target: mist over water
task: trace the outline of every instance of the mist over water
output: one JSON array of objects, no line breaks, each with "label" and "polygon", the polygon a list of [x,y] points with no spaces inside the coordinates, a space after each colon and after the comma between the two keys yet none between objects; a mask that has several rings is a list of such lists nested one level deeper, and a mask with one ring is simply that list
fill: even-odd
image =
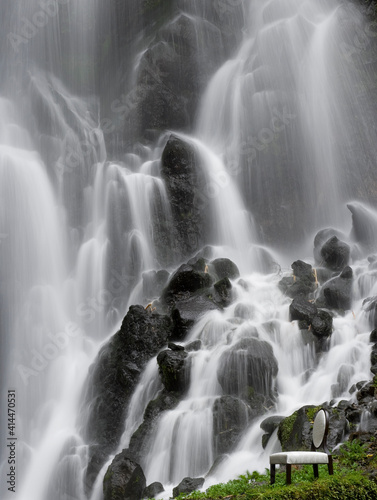
[{"label": "mist over water", "polygon": [[[127,19],[135,39],[123,53],[114,42],[117,36],[127,44],[132,35],[119,32],[115,2],[96,0],[65,1],[5,0],[0,7],[0,271],[1,397],[5,407],[8,389],[16,389],[17,500],[102,500],[102,478],[111,459],[104,465],[92,491],[85,482],[89,444],[84,440],[86,416],[81,407],[89,369],[104,342],[117,331],[130,305],[143,303],[142,273],[166,268],[170,273],[185,260],[177,255],[173,234],[166,230],[174,225],[173,209],[161,171],[161,154],[171,133],[191,146],[198,156],[203,182],[195,200],[209,223],[201,242],[212,247],[214,257],[230,257],[240,269],[243,283],[233,282],[235,301],[223,311],[210,311],[197,320],[184,344],[201,339],[202,349],[190,352],[190,384],[186,395],[175,409],[164,413],[141,464],[149,482],[160,481],[169,488],[185,477],[206,475],[216,456],[213,435],[213,407],[224,392],[219,382],[222,363],[238,343],[255,338],[270,345],[279,366],[275,379],[257,379],[267,401],[274,390],[274,397],[263,418],[253,419],[235,450],[206,482],[224,481],[247,470],[263,470],[277,439],[262,450],[260,422],[270,414],[288,415],[303,405],[350,398],[349,388],[361,380],[370,380],[370,324],[362,307],[363,299],[376,294],[375,273],[366,258],[376,250],[377,216],[373,206],[376,147],[370,117],[373,101],[369,88],[375,32],[351,3],[322,0],[251,0],[225,3],[230,12],[242,3],[245,22],[236,47],[211,47],[228,55],[206,84],[191,128],[172,125],[168,131],[148,126],[149,141],[133,140],[120,109],[143,69],[153,28],[176,23],[168,17],[143,25],[143,14],[136,2],[129,2]],[[353,252],[354,285],[352,310],[334,318],[334,330],[325,352],[318,358],[313,345],[305,341],[296,323],[289,321],[289,299],[276,287],[282,276],[290,275],[289,264],[298,257],[313,263],[312,246],[316,230],[331,226],[344,231]],[[146,406],[161,390],[156,359],[151,360],[142,374],[130,404],[118,452],[127,447],[132,435],[142,421]],[[195,0],[179,1],[196,30],[197,40],[211,44],[218,34],[207,20],[222,12]],[[3,410],[1,417],[1,477],[7,473],[7,416]],[[240,359],[237,382],[241,392],[247,370]],[[2,498],[15,498],[2,479]],[[159,41],[169,55],[168,36],[165,31]],[[166,235],[162,249],[159,233]]]}]

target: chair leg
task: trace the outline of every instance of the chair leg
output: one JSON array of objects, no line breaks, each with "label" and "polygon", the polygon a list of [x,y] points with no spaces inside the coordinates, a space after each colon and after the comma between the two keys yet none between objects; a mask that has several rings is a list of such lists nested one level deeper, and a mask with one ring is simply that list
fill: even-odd
[{"label": "chair leg", "polygon": [[330,456],[328,458],[328,469],[329,475],[333,475],[333,458],[334,457]]},{"label": "chair leg", "polygon": [[286,484],[289,485],[291,484],[291,472],[292,468],[291,464],[287,464],[286,467]]},{"label": "chair leg", "polygon": [[270,483],[271,485],[275,483],[275,474],[276,466],[275,464],[271,464],[270,467]]},{"label": "chair leg", "polygon": [[314,477],[317,478],[319,477],[319,473],[318,464],[313,464],[313,467]]}]

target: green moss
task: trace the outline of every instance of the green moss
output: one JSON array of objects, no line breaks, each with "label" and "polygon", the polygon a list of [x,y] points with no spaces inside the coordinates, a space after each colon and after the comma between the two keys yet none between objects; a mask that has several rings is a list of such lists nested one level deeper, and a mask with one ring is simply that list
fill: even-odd
[{"label": "green moss", "polygon": [[316,406],[318,407],[311,407],[306,409],[306,413],[311,423],[312,422],[313,422],[315,418],[315,417],[318,412],[322,407],[320,406]]},{"label": "green moss", "polygon": [[293,432],[293,427],[295,422],[297,418],[298,413],[297,411],[282,421],[279,426],[278,435],[280,441],[283,449],[284,450],[286,444],[289,440]]}]

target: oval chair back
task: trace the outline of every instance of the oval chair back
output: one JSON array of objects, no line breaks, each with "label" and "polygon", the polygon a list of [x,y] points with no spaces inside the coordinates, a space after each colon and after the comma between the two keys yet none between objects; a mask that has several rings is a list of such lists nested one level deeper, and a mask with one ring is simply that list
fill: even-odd
[{"label": "oval chair back", "polygon": [[312,441],[312,451],[316,450],[322,446],[327,454],[328,452],[326,443],[327,441],[327,437],[329,429],[329,420],[328,413],[324,409],[320,409],[315,418],[313,426]]}]

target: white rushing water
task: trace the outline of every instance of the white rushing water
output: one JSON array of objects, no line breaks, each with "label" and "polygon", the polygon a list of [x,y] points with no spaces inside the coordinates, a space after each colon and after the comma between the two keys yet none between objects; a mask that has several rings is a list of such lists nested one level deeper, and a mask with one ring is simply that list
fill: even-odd
[{"label": "white rushing water", "polygon": [[[38,1],[14,0],[14,10],[0,7],[4,19],[10,19],[14,34],[29,28],[28,37],[10,39],[7,82],[0,89],[0,310],[2,401],[6,401],[7,390],[16,390],[17,500],[85,500],[84,480],[89,448],[83,437],[79,411],[88,371],[103,343],[116,331],[129,305],[142,300],[141,273],[161,268],[155,234],[156,224],[173,225],[172,210],[159,169],[161,145],[140,147],[141,154],[121,154],[122,161],[109,161],[102,129],[99,99],[95,95],[95,40],[101,1],[60,2],[59,14],[52,6],[43,18]],[[326,352],[318,357],[312,344],[304,339],[296,323],[289,321],[289,300],[276,286],[293,258],[271,250],[268,263],[257,235],[263,233],[254,218],[253,208],[271,216],[274,205],[291,221],[279,194],[287,177],[290,185],[288,196],[301,203],[306,235],[312,235],[318,227],[332,224],[344,230],[350,226],[350,215],[344,203],[359,194],[348,181],[346,152],[350,147],[350,127],[346,119],[357,104],[348,92],[355,76],[344,62],[344,11],[337,2],[308,0],[252,0],[243,2],[247,18],[242,45],[212,78],[203,97],[194,134],[175,133],[194,147],[200,159],[204,182],[198,198],[211,223],[204,242],[213,246],[214,255],[233,259],[241,271],[243,283],[234,282],[235,302],[223,311],[213,311],[198,319],[184,344],[201,339],[202,349],[190,353],[190,387],[176,408],[163,414],[142,463],[148,482],[161,481],[167,488],[166,496],[183,477],[207,475],[216,456],[213,434],[213,407],[223,393],[218,377],[223,355],[244,339],[257,338],[270,344],[279,366],[276,380],[261,379],[268,393],[271,384],[276,390],[275,407],[266,407],[264,418],[271,414],[288,415],[300,406],[349,397],[349,388],[358,381],[371,379],[369,334],[371,329],[362,307],[363,298],[377,294],[375,273],[366,259],[368,252],[361,248],[352,263],[355,274],[352,311],[334,319],[334,330]],[[276,440],[263,451],[259,416],[251,423],[236,448],[208,479],[206,484],[227,480],[247,470],[263,470]],[[132,435],[142,421],[145,409],[161,390],[156,359],[151,359],[142,375],[130,404],[118,452],[128,445]],[[3,479],[9,470],[5,443],[8,435],[6,418],[2,415],[1,498],[16,498]],[[376,244],[377,216],[373,209],[354,204],[369,222],[365,246]],[[90,499],[102,500],[101,480],[109,461],[97,481]],[[362,20],[350,6],[348,12],[356,24]],[[368,133],[362,148],[373,150]],[[69,86],[61,81],[65,69],[69,75]],[[244,381],[241,362],[237,383]],[[359,240],[359,234],[351,234],[350,243]],[[355,171],[353,182],[358,186],[359,172]],[[59,34],[71,31],[71,36],[60,39]],[[300,244],[309,247],[303,233]],[[311,262],[312,255],[298,255]],[[37,129],[38,114],[43,131]],[[170,269],[177,263],[164,263]]]}]

